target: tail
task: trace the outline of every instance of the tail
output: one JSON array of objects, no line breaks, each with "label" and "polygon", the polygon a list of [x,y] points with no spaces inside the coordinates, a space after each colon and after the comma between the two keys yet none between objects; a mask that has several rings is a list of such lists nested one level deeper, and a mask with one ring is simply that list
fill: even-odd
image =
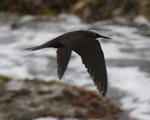
[{"label": "tail", "polygon": [[39,46],[28,48],[24,49],[27,50],[33,51],[36,50],[45,48],[47,48],[41,45]]},{"label": "tail", "polygon": [[29,48],[24,49],[27,50],[28,50],[32,51],[45,48],[49,47],[53,47],[53,43],[55,43],[53,41],[49,41],[41,45]]}]

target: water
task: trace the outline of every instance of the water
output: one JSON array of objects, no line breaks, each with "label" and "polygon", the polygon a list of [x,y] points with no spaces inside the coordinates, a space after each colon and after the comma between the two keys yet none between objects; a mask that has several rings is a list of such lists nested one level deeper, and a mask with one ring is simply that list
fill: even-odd
[{"label": "water", "polygon": [[[150,120],[150,93],[149,95],[150,87],[150,46],[150,38],[149,40],[150,32],[150,23],[142,17],[136,18],[134,24],[139,24],[135,26],[130,24],[126,21],[122,19],[104,21],[96,22],[92,24],[83,24],[74,16],[61,15],[57,18],[50,18],[49,20],[41,19],[36,18],[31,16],[27,16],[20,18],[9,19],[7,18],[0,18],[0,23],[0,74],[9,76],[15,79],[30,78],[35,78],[33,77],[41,78],[46,80],[53,79],[57,80],[56,59],[56,49],[45,49],[33,52],[27,51],[23,49],[33,46],[38,45],[47,41],[63,33],[70,31],[81,29],[86,29],[95,30],[99,33],[112,38],[112,40],[100,39],[101,45],[105,55],[107,66],[108,76],[109,80],[109,84],[108,97],[112,97],[118,101],[118,103],[121,103],[121,107],[126,110],[131,110],[130,115],[141,120]],[[94,84],[82,63],[81,59],[76,53],[72,53],[72,57],[67,70],[62,80],[62,81],[84,87],[87,89],[91,89],[96,91]],[[118,96],[121,94],[120,99]]]}]

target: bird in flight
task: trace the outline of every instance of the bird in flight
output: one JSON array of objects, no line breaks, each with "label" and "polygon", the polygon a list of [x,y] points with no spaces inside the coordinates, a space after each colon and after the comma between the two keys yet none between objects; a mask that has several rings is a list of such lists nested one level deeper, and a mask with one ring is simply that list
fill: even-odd
[{"label": "bird in flight", "polygon": [[72,50],[76,52],[81,58],[83,63],[87,69],[88,72],[92,78],[98,90],[102,96],[105,96],[107,91],[107,73],[106,68],[104,55],[100,45],[97,39],[95,38],[102,38],[111,39],[107,37],[106,37],[92,31],[82,30],[77,30],[79,31],[74,31],[66,33],[55,38],[41,45],[35,47],[27,48],[27,49],[32,51],[40,49],[52,47],[57,48],[57,71],[59,79],[61,79],[67,67],[71,54]]}]

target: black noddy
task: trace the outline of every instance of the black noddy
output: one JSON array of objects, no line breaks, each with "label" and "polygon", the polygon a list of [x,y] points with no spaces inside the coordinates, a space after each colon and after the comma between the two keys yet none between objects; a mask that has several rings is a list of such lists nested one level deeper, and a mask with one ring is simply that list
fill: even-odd
[{"label": "black noddy", "polygon": [[72,50],[79,54],[81,58],[83,63],[87,69],[88,72],[94,81],[95,84],[98,90],[101,94],[103,96],[105,96],[107,91],[107,74],[104,56],[100,45],[97,39],[95,38],[102,38],[111,39],[107,37],[106,37],[92,31],[80,30],[76,31],[74,31],[66,33],[55,38],[41,45],[35,47],[29,48],[27,49],[30,50],[35,50],[52,47],[57,48],[57,70],[59,79],[61,79],[65,71],[69,61],[71,54]]}]

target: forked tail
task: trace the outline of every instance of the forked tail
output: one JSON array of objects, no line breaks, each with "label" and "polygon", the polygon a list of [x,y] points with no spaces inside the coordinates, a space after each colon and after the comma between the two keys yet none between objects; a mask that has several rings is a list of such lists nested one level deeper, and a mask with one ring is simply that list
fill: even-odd
[{"label": "forked tail", "polygon": [[54,43],[53,41],[49,41],[41,45],[29,48],[25,49],[27,50],[31,50],[32,51],[45,48],[50,47],[52,47]]},{"label": "forked tail", "polygon": [[45,48],[45,47],[41,45],[39,46],[28,48],[25,50],[31,50],[32,51]]}]

